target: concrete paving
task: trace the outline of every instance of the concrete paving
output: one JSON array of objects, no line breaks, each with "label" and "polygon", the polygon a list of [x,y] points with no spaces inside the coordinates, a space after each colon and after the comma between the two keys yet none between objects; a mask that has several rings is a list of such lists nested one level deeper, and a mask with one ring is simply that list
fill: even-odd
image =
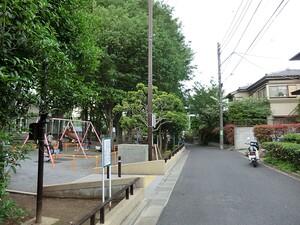
[{"label": "concrete paving", "polygon": [[[175,184],[187,157],[189,151],[185,150],[184,154],[179,158],[177,163],[167,171],[165,175],[154,176],[150,176],[152,181],[145,190],[145,194],[146,198],[142,201],[130,216],[122,223],[123,225],[136,224],[148,224],[146,225],[156,224],[160,215],[170,196],[173,188]],[[74,182],[85,182],[102,180],[102,174],[94,174],[93,170],[96,165],[101,166],[101,161],[100,152],[94,151],[88,151],[85,153],[89,156],[99,156],[99,158],[85,158],[82,152],[76,152],[72,150],[63,153],[70,156],[60,156],[56,159],[54,164],[47,162],[44,163],[44,175],[43,180],[44,186]],[[17,173],[11,173],[11,181],[8,189],[21,192],[26,192],[35,194],[37,190],[38,158],[38,151],[35,150],[29,153],[29,159],[20,162],[21,167],[17,169]],[[43,217],[43,224],[47,225],[54,224],[55,222],[54,218]],[[24,225],[34,224],[35,218],[30,221],[27,221]],[[118,178],[116,174],[113,174],[112,179]],[[122,177],[127,177],[133,175],[122,175]]]},{"label": "concrete paving", "polygon": [[[80,179],[88,179],[87,176],[89,176],[90,181],[97,179],[102,179],[102,176],[90,176],[93,174],[93,170],[96,165],[101,166],[101,161],[100,152],[94,151],[87,151],[86,155],[90,157],[94,157],[98,156],[98,159],[94,158],[85,158],[82,152],[76,152],[72,150],[63,153],[69,156],[60,156],[55,160],[53,165],[51,162],[44,162],[44,177],[43,181],[44,185],[51,185],[64,183],[75,182]],[[8,189],[26,192],[36,193],[37,187],[38,161],[38,150],[30,151],[29,159],[20,162],[21,167],[17,169],[17,173],[11,173],[11,181]]]},{"label": "concrete paving", "polygon": [[188,156],[189,151],[185,149],[185,151],[174,166],[168,170],[164,176],[159,176],[146,188],[145,192],[146,198],[138,206],[134,211],[121,225],[156,225],[159,218],[162,212],[168,201],[170,196]]}]

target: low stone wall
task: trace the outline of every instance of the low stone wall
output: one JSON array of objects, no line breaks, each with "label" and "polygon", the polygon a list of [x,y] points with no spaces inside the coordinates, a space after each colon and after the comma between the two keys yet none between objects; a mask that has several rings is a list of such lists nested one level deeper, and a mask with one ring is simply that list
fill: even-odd
[{"label": "low stone wall", "polygon": [[[181,150],[180,150],[170,159],[166,162],[164,161],[166,160],[158,160],[142,162],[122,164],[121,167],[121,174],[128,175],[164,175],[167,170],[172,166],[174,165],[178,158],[185,150],[185,146],[183,146]],[[113,174],[117,174],[118,172],[118,165],[111,166],[111,170]],[[102,167],[95,167],[94,169],[94,173],[98,174],[102,173]]]},{"label": "low stone wall", "polygon": [[[44,196],[49,197],[72,198],[102,198],[102,181],[92,181],[88,182],[71,183],[52,185],[44,186],[43,193]],[[120,178],[112,180],[112,195],[122,189],[126,185],[137,177],[131,177],[129,178]],[[140,177],[140,180],[136,184],[135,188],[143,188],[146,182],[144,177]],[[108,187],[109,185],[109,180],[105,180],[105,186]],[[108,189],[107,187],[105,195],[108,196]],[[124,196],[119,196],[122,197]]]}]

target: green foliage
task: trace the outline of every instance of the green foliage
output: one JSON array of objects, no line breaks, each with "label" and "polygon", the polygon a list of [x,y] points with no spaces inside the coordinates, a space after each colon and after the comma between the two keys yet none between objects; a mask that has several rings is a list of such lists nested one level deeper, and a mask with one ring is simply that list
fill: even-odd
[{"label": "green foliage", "polygon": [[264,142],[261,147],[265,149],[266,149],[267,155],[268,157],[285,162],[292,163],[298,171],[300,168],[300,146],[299,144],[284,142]]},{"label": "green foliage", "polygon": [[208,136],[216,126],[217,128],[219,124],[219,115],[218,92],[218,86],[213,82],[211,82],[211,86],[206,86],[199,83],[196,83],[193,89],[194,93],[189,99],[190,113],[196,115],[192,120],[191,126],[193,130],[197,131],[200,138],[200,142],[206,144],[208,141]]},{"label": "green foliage", "polygon": [[283,136],[284,140],[288,142],[300,144],[300,134],[290,133],[291,134],[287,134]]},{"label": "green foliage", "polygon": [[268,157],[264,159],[264,162],[268,163],[277,167],[279,170],[286,171],[294,173],[296,173],[300,174],[300,173],[299,169],[295,168],[297,167],[291,163],[287,162],[286,162],[269,157]]},{"label": "green foliage", "polygon": [[8,194],[6,190],[10,180],[10,173],[16,172],[18,167],[20,167],[20,161],[27,158],[28,149],[26,148],[20,149],[19,145],[13,144],[7,144],[12,140],[12,136],[11,136],[4,132],[0,130],[0,141],[1,139],[0,148],[0,222],[7,221],[13,221],[13,224],[17,224],[27,213],[23,210],[18,208],[16,204],[7,198]]},{"label": "green foliage", "polygon": [[267,122],[267,118],[270,114],[271,116],[271,111],[269,101],[265,98],[258,98],[248,97],[250,98],[245,98],[231,102],[229,105],[227,113],[228,113],[228,117],[229,123],[235,124],[237,126],[250,126],[262,124],[266,124]]},{"label": "green foliage", "polygon": [[258,142],[263,143],[263,142],[272,141],[274,132],[274,129],[272,125],[257,125],[253,127],[253,129],[254,135]]},{"label": "green foliage", "polygon": [[[153,87],[153,97],[152,110],[155,115],[156,119],[156,124],[155,131],[162,127],[164,130],[168,129],[172,133],[179,133],[187,127],[187,122],[188,122],[186,114],[184,112],[184,108],[181,100],[173,94],[169,94],[165,92],[158,91],[157,87]],[[148,88],[143,84],[136,85],[137,91],[128,91],[126,98],[123,99],[122,104],[117,105],[114,109],[114,112],[124,112],[127,114],[122,117],[120,121],[123,129],[129,131],[137,127],[141,128],[145,133],[147,130],[147,126],[148,122],[147,117],[148,113],[147,108],[148,92]]]},{"label": "green foliage", "polygon": [[[7,224],[21,224],[22,219],[27,215],[27,212],[24,210],[18,207],[18,205],[14,202],[12,200],[8,199],[8,195],[7,192],[2,192],[4,193],[0,193],[1,197],[0,202],[0,223]],[[3,190],[2,187],[1,190]]]}]

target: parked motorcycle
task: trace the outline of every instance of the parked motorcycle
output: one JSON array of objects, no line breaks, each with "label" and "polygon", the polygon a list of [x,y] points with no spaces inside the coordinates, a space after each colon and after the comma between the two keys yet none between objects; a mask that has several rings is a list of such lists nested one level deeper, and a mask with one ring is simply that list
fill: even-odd
[{"label": "parked motorcycle", "polygon": [[258,142],[251,141],[249,144],[248,151],[248,158],[250,162],[253,166],[253,167],[257,167],[258,165],[258,161],[260,160],[259,157],[259,146]]}]

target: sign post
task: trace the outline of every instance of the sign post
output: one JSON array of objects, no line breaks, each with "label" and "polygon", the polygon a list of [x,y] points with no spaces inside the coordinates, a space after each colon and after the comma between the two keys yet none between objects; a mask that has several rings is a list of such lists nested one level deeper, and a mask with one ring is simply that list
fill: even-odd
[{"label": "sign post", "polygon": [[[105,167],[111,167],[111,139],[109,138],[105,138],[102,143],[102,202],[106,201],[105,200]],[[112,193],[111,188],[111,168],[109,168],[109,198],[110,198]]]}]

